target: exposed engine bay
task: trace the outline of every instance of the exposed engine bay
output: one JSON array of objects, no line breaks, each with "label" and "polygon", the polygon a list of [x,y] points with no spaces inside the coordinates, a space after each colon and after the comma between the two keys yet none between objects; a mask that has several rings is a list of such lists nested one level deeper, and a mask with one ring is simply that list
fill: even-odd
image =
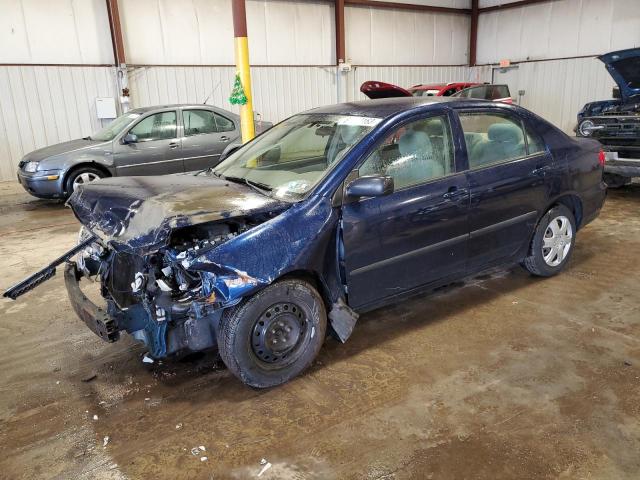
[{"label": "exposed engine bay", "polygon": [[158,358],[183,350],[199,351],[215,345],[216,323],[220,318],[223,309],[232,306],[240,301],[244,292],[260,284],[259,280],[230,267],[217,266],[215,273],[208,271],[197,271],[190,268],[195,259],[268,219],[269,215],[263,214],[250,217],[185,227],[172,232],[168,245],[153,253],[141,255],[123,251],[119,252],[110,248],[83,227],[80,233],[80,243],[92,238],[92,242],[78,254],[75,263],[77,276],[100,281],[101,293],[107,304],[106,314],[115,321],[118,331],[125,331],[146,344],[152,357]]}]

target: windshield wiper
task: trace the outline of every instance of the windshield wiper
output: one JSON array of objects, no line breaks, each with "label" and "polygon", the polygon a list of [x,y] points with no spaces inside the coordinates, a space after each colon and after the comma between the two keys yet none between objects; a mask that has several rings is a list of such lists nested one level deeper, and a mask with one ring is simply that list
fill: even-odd
[{"label": "windshield wiper", "polygon": [[272,191],[273,189],[272,187],[266,184],[258,182],[253,181],[246,178],[241,177],[225,176],[220,176],[225,180],[230,181],[236,183],[241,183],[246,185],[257,191],[262,194],[269,196],[268,192]]}]

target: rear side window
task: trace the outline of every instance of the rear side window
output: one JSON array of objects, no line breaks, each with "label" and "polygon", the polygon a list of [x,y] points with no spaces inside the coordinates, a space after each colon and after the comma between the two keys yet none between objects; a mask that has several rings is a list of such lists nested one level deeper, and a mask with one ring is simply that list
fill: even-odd
[{"label": "rear side window", "polygon": [[512,160],[526,156],[526,151],[523,132],[520,121],[504,115],[489,113],[477,113],[463,112],[459,115],[464,133],[470,170],[475,169]]},{"label": "rear side window", "polygon": [[184,110],[183,115],[185,135],[188,136],[202,134],[214,133],[217,132],[216,122],[215,121],[213,112],[206,110],[199,110]]},{"label": "rear side window", "polygon": [[372,152],[359,169],[359,176],[374,175],[384,175],[391,176],[394,180],[395,189],[400,189],[427,182],[454,173],[454,158],[448,117],[438,116],[419,120],[408,124],[394,131]]}]

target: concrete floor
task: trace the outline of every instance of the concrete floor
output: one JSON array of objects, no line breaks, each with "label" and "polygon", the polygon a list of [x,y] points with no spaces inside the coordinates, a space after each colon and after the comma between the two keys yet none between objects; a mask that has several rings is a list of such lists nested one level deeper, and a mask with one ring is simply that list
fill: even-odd
[{"label": "concrete floor", "polygon": [[[602,217],[579,233],[576,251],[567,272],[549,280],[534,279],[517,268],[472,279],[465,284],[363,316],[347,345],[328,339],[315,365],[303,376],[282,387],[266,391],[252,391],[230,375],[212,355],[180,362],[149,365],[141,363],[142,349],[127,338],[115,344],[105,344],[80,323],[68,306],[61,274],[16,302],[0,301],[0,477],[13,479],[52,478],[110,479],[257,478],[263,457],[273,466],[259,478],[270,479],[408,479],[586,478],[609,479],[640,478],[640,212],[640,184],[610,193]],[[9,184],[0,184],[0,287],[5,288],[75,244],[78,227],[70,211],[60,204],[32,199]],[[200,445],[207,449],[195,456],[190,451]]]}]

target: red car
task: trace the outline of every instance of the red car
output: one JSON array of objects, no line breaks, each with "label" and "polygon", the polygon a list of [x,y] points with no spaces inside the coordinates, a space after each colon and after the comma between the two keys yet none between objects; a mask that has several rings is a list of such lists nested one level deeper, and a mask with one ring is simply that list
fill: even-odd
[{"label": "red car", "polygon": [[472,83],[450,83],[439,90],[435,94],[435,87],[441,87],[443,86],[426,85],[414,86],[409,89],[405,89],[396,85],[377,81],[368,81],[361,84],[360,91],[368,97],[372,99],[395,97],[424,96],[451,96],[467,98],[475,98],[507,103],[513,103],[509,90],[508,85],[503,85]]},{"label": "red car", "polygon": [[407,90],[414,96],[450,96],[462,90],[473,86],[480,85],[479,83],[452,82],[445,84],[419,84],[411,87]]}]

